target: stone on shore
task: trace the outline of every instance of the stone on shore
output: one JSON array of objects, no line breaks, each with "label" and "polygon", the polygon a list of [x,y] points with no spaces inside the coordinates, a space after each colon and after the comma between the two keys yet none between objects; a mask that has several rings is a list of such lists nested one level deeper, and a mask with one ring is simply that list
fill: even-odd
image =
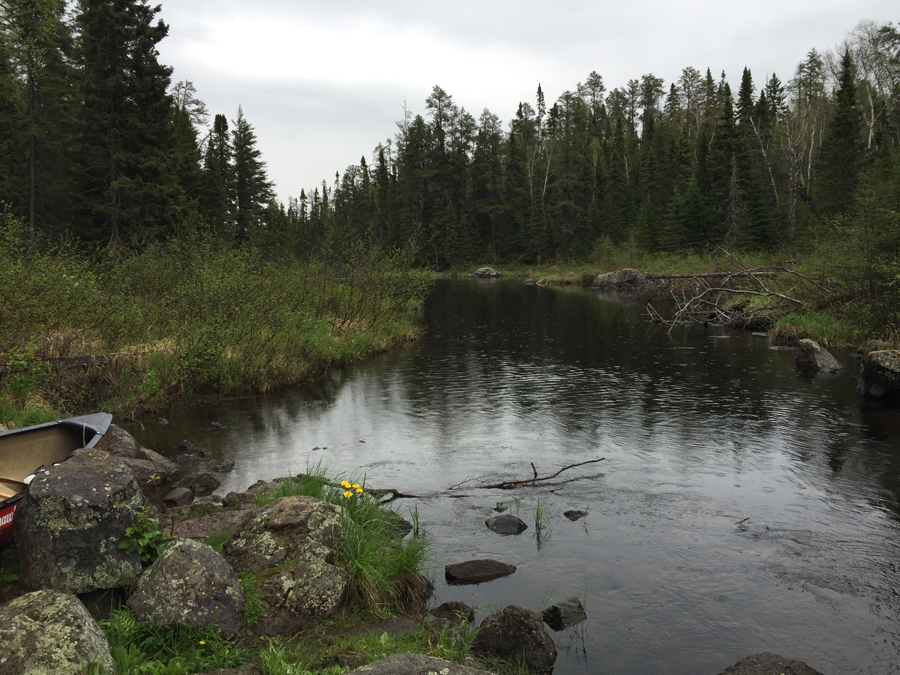
[{"label": "stone on shore", "polygon": [[720,675],[823,675],[803,662],[785,658],[777,654],[767,652],[763,652],[745,658],[724,670]]},{"label": "stone on shore", "polygon": [[130,585],[142,571],[140,556],[136,549],[122,550],[117,546],[126,536],[126,530],[134,525],[136,512],[150,503],[139,489],[129,469],[117,458],[101,450],[93,449],[37,474],[15,514],[14,529],[21,564],[20,577],[23,584],[32,589],[51,589],[68,593],[81,593]]},{"label": "stone on shore", "polygon": [[237,572],[265,572],[260,577],[260,592],[265,615],[256,629],[263,633],[278,634],[297,630],[334,615],[344,604],[348,590],[349,578],[346,572],[333,564],[333,549],[342,539],[339,511],[334,505],[305,496],[281,497],[258,510],[241,531],[224,544],[223,554]]},{"label": "stone on shore", "polygon": [[839,363],[835,357],[813,340],[805,339],[799,340],[799,352],[796,358],[796,364],[799,369],[810,371],[822,371],[830,373],[837,373],[844,370],[844,366]]},{"label": "stone on shore", "polygon": [[523,657],[530,671],[549,673],[553,668],[558,653],[554,641],[544,626],[541,614],[518,606],[510,605],[501,611],[486,618],[482,623],[472,642],[472,650],[477,653],[486,654],[493,653],[500,656],[511,658]]},{"label": "stone on shore", "polygon": [[369,675],[491,675],[489,672],[455,664],[438,658],[414,654],[402,653],[392,655],[386,658],[350,671],[352,673],[365,673]]},{"label": "stone on shore", "polygon": [[195,495],[207,494],[218,488],[221,484],[219,480],[212,472],[205,471],[192,474],[178,481],[172,485],[172,489],[179,488],[187,488]]},{"label": "stone on shore", "polygon": [[639,270],[632,268],[625,268],[618,270],[598,275],[591,283],[591,286],[598,287],[604,287],[619,288],[625,286],[637,286],[641,284],[645,281],[645,277]]},{"label": "stone on shore", "polygon": [[48,590],[41,590],[23,595],[0,608],[0,673],[12,675],[22,673],[37,674],[81,675],[92,662],[99,662],[99,672],[113,674],[118,672],[104,635],[84,605],[75,595]]},{"label": "stone on shore", "polygon": [[244,600],[243,589],[231,565],[210,546],[190,539],[178,539],[169,544],[167,548],[139,579],[134,592],[126,602],[139,621],[154,626],[214,626],[224,631],[235,632],[240,629],[243,620]]},{"label": "stone on shore", "polygon": [[887,395],[900,393],[900,350],[890,349],[867,352],[861,356],[861,367],[856,388],[861,395],[873,397],[882,397]]},{"label": "stone on shore", "polygon": [[526,523],[516,516],[509,514],[502,515],[489,518],[485,521],[486,526],[493,531],[505,535],[518,535],[528,527]]},{"label": "stone on shore", "polygon": [[498,278],[503,275],[492,268],[488,267],[482,267],[473,272],[468,276],[475,278]]},{"label": "stone on shore", "polygon": [[445,579],[452,584],[474,584],[488,581],[511,575],[516,571],[517,566],[491,559],[477,559],[445,565]]}]

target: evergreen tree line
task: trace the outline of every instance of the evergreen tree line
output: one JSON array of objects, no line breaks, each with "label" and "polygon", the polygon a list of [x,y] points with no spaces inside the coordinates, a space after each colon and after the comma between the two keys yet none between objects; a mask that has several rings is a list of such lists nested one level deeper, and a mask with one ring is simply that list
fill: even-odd
[{"label": "evergreen tree line", "polygon": [[860,189],[878,193],[868,211],[893,211],[893,246],[897,247],[896,216],[900,206],[900,33],[895,25],[862,22],[835,53],[810,50],[786,84],[774,72],[759,84],[745,67],[736,94],[725,77],[687,67],[667,89],[663,80],[649,73],[609,92],[596,71],[549,106],[539,84],[534,102],[522,102],[507,127],[487,108],[476,118],[437,85],[425,102],[425,115],[406,112],[395,136],[328,184],[289,201],[288,225],[306,243],[360,238],[391,246],[418,234],[424,245],[423,263],[439,268],[475,261],[586,260],[599,245],[629,244],[650,252],[700,250],[721,246],[742,250],[775,250],[816,236],[827,224],[857,216],[865,199]]},{"label": "evergreen tree line", "polygon": [[239,107],[231,126],[224,115],[216,115],[207,133],[208,111],[190,82],[171,83],[172,68],[159,63],[157,46],[169,29],[156,15],[160,9],[139,0],[0,0],[0,198],[9,212],[26,220],[37,244],[54,241],[64,234],[116,246],[140,247],[205,223],[218,239],[230,243],[272,245],[271,229],[285,222],[285,213],[275,202],[253,128]]}]

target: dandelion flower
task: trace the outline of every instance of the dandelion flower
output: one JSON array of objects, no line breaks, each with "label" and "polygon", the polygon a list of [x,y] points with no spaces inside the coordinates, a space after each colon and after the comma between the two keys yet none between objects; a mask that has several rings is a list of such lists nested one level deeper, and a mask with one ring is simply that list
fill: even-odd
[{"label": "dandelion flower", "polygon": [[341,486],[345,488],[345,489],[349,489],[351,486],[351,484],[347,481],[346,480],[341,482]]},{"label": "dandelion flower", "polygon": [[356,487],[356,492],[358,493],[362,493],[363,491],[364,490],[360,487]]},{"label": "dandelion flower", "polygon": [[352,487],[356,489],[359,489],[360,487],[360,485],[358,484],[353,484]]},{"label": "dandelion flower", "polygon": [[347,498],[351,497],[353,494],[350,490],[346,491],[343,494],[344,497]]},{"label": "dandelion flower", "polygon": [[205,645],[206,643],[206,642],[202,640],[200,641],[199,642],[200,645]]}]

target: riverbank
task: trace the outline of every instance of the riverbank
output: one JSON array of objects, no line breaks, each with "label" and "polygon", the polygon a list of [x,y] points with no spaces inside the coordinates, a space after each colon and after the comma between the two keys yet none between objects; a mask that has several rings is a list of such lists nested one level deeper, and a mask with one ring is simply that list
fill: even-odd
[{"label": "riverbank", "polygon": [[[811,339],[830,348],[853,347],[875,338],[893,346],[900,346],[900,315],[891,303],[889,289],[876,293],[871,280],[838,273],[835,267],[816,258],[802,259],[757,253],[735,256],[722,250],[703,254],[648,253],[635,249],[612,247],[595,255],[596,262],[534,265],[514,264],[493,266],[505,277],[514,277],[551,285],[603,287],[625,291],[625,297],[646,304],[664,304],[669,312],[662,312],[657,318],[664,322],[707,324],[711,323],[767,331],[772,344],[795,347],[801,339]],[[647,282],[598,282],[598,277],[624,269],[637,269]],[[464,277],[482,265],[473,264],[465,268],[456,268],[440,273],[446,277]],[[714,311],[737,305],[743,311],[736,317]],[[732,275],[723,289],[705,280],[720,281],[727,275]],[[702,297],[703,311],[688,305],[692,299]],[[743,274],[747,269],[763,272],[756,276]],[[707,302],[711,294],[716,296],[713,305]],[[764,289],[759,282],[764,276],[767,281]]]},{"label": "riverbank", "polygon": [[319,378],[331,367],[387,350],[419,337],[415,314],[430,285],[430,275],[410,266],[411,251],[384,252],[368,250],[336,260],[299,261],[291,257],[271,258],[251,248],[226,248],[199,232],[139,252],[99,253],[68,244],[35,253],[28,252],[29,232],[19,223],[6,222],[0,230],[0,285],[7,290],[0,299],[0,423],[10,428],[100,408],[128,417],[201,401],[268,392]]}]

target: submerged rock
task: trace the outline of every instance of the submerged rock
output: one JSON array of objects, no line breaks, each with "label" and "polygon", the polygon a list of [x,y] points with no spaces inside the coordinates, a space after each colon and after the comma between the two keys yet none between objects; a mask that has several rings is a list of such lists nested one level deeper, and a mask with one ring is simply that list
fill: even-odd
[{"label": "submerged rock", "polygon": [[563,514],[566,518],[574,522],[588,515],[588,512],[584,510],[566,510]]},{"label": "submerged rock", "polygon": [[511,575],[516,571],[517,566],[491,559],[479,559],[445,565],[445,578],[449,583],[458,584],[472,584],[484,582]]},{"label": "submerged rock", "polygon": [[880,350],[868,352],[861,357],[861,368],[858,379],[857,389],[859,393],[866,396],[877,397],[900,393],[900,350]]},{"label": "submerged rock", "polygon": [[838,362],[836,358],[823,348],[815,341],[807,339],[801,339],[799,342],[799,351],[796,361],[797,367],[803,370],[814,371],[822,371],[832,373],[837,373],[843,371],[844,367]]},{"label": "submerged rock", "polygon": [[220,423],[214,421],[209,424],[207,431],[214,433],[220,431],[226,427]]},{"label": "submerged rock", "polygon": [[720,675],[823,675],[815,670],[803,662],[785,658],[777,654],[766,652],[762,652],[745,658],[724,670]]},{"label": "submerged rock", "polygon": [[171,543],[147,571],[140,577],[135,590],[126,602],[139,621],[154,626],[215,626],[221,630],[234,632],[240,629],[243,620],[244,592],[231,565],[210,546],[190,539],[179,539]]},{"label": "submerged rock", "polygon": [[527,524],[516,516],[509,514],[502,515],[489,518],[485,521],[486,526],[493,531],[505,535],[516,535],[528,528]]},{"label": "submerged rock", "polygon": [[587,616],[581,601],[575,596],[564,601],[555,604],[543,610],[541,613],[544,622],[554,630],[559,631],[573,626],[586,620]]},{"label": "submerged rock", "polygon": [[134,525],[136,512],[150,503],[139,489],[129,469],[117,458],[101,450],[93,449],[37,474],[16,513],[14,529],[21,564],[20,575],[22,582],[30,588],[46,588],[69,593],[79,593],[130,585],[142,571],[140,556],[136,549],[122,550],[117,546],[126,536],[126,530]]},{"label": "submerged rock", "polygon": [[111,674],[118,672],[104,635],[82,602],[74,595],[48,590],[41,590],[23,595],[0,608],[0,673],[9,674],[29,673],[38,674],[80,675],[85,672],[84,667],[94,662],[99,663],[99,672]]},{"label": "submerged rock", "polygon": [[476,653],[497,655],[512,658],[522,657],[530,670],[542,673],[549,673],[553,668],[557,654],[556,645],[544,625],[540,614],[531,610],[512,605],[486,618],[481,624],[478,632],[473,639],[472,648]]}]

